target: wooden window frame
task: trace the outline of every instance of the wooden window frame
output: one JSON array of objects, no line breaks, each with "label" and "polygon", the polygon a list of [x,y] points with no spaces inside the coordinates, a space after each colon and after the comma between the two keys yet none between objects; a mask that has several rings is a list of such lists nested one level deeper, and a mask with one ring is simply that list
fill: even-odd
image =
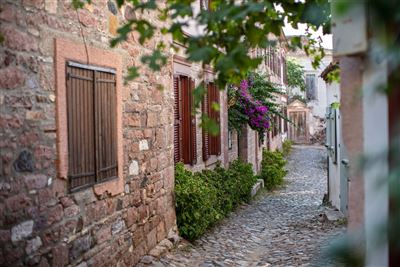
[{"label": "wooden window frame", "polygon": [[123,165],[124,160],[123,155],[122,113],[122,73],[123,65],[122,56],[116,52],[90,46],[86,46],[82,43],[72,41],[62,38],[54,38],[54,45],[55,49],[54,56],[54,65],[56,92],[56,124],[54,130],[57,140],[57,179],[63,180],[61,189],[68,193],[68,168],[69,164],[68,153],[68,140],[66,88],[66,61],[73,61],[84,64],[88,64],[116,70],[116,97],[117,143],[117,148],[118,178],[95,184],[91,188],[96,196],[100,196],[106,194],[113,196],[120,194],[124,192]]}]

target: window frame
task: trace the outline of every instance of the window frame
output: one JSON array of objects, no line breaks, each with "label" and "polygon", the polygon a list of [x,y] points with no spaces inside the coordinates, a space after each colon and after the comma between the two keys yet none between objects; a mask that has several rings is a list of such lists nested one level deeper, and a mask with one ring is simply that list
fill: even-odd
[{"label": "window frame", "polygon": [[114,179],[101,183],[95,184],[90,188],[97,197],[106,194],[111,196],[115,196],[124,192],[124,159],[123,154],[124,146],[122,126],[122,92],[123,84],[122,79],[123,61],[123,57],[117,52],[95,47],[91,45],[87,46],[83,43],[69,40],[61,37],[54,38],[54,66],[56,98],[55,105],[56,110],[55,115],[55,126],[53,132],[56,133],[56,139],[57,159],[56,163],[57,169],[57,179],[61,180],[59,189],[65,194],[69,193],[68,188],[68,168],[69,164],[68,153],[68,140],[67,117],[66,94],[66,62],[70,60],[83,64],[86,63],[107,68],[112,68],[116,70],[116,106],[117,112],[116,116],[117,124],[117,143],[118,179]]}]

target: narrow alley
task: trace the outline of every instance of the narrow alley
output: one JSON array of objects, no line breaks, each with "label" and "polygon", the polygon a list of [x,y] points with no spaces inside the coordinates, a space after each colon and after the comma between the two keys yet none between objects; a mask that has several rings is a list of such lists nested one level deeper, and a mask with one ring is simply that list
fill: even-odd
[{"label": "narrow alley", "polygon": [[321,205],[323,196],[326,190],[326,153],[324,149],[319,147],[294,146],[287,165],[288,173],[285,179],[285,187],[268,194],[262,193],[249,205],[243,206],[233,213],[218,226],[191,245],[183,246],[156,261],[147,255],[138,266],[286,266],[301,266],[318,265],[318,258],[323,249],[327,244],[328,239],[333,240],[333,236],[338,236],[344,231],[345,227],[340,221],[334,222],[327,221],[322,215],[326,208]]}]

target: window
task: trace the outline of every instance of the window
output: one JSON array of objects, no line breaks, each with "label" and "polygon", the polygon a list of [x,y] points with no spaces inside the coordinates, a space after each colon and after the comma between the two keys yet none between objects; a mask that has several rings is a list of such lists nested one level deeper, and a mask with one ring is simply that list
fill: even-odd
[{"label": "window", "polygon": [[[220,104],[219,97],[220,95],[219,90],[214,83],[209,83],[206,85],[207,93],[204,97],[202,104],[202,112],[212,119],[217,122],[219,127],[220,121],[220,112],[213,109],[213,103]],[[210,155],[221,155],[221,136],[220,132],[215,136],[210,135],[206,130],[203,130],[203,160],[207,160]]]},{"label": "window", "polygon": [[195,87],[194,80],[185,75],[176,75],[174,78],[174,146],[174,163],[182,162],[185,164],[195,164],[197,156],[196,151],[196,121],[192,111],[193,111],[193,98],[192,91]]},{"label": "window", "polygon": [[306,95],[308,100],[315,100],[317,99],[316,84],[316,78],[315,74],[306,74]]},{"label": "window", "polygon": [[116,119],[117,115],[116,104],[116,79],[115,70],[99,67],[85,65],[74,62],[67,62],[67,78],[66,89],[67,111],[68,141],[68,174],[70,190],[75,191],[89,186],[98,183],[118,177],[117,166],[117,126]]}]

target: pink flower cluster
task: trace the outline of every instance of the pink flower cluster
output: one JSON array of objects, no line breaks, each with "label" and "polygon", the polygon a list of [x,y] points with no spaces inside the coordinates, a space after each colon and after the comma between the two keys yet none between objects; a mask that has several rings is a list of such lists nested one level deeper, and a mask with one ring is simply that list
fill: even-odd
[{"label": "pink flower cluster", "polygon": [[270,124],[269,123],[269,118],[267,115],[268,107],[263,105],[259,100],[255,100],[249,92],[248,90],[249,86],[248,80],[243,80],[240,84],[240,92],[239,101],[242,107],[245,114],[249,119],[248,123],[251,128],[255,130],[259,130],[263,131],[269,128]]}]

